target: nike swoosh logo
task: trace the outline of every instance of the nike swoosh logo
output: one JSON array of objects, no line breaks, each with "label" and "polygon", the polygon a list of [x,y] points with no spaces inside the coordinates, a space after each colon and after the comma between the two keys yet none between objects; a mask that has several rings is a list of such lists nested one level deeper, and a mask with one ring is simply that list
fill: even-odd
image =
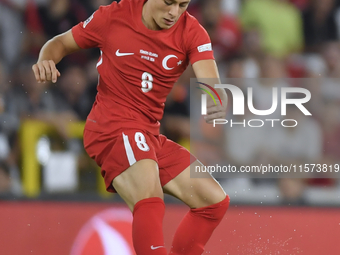
[{"label": "nike swoosh logo", "polygon": [[154,247],[152,244],[151,249],[154,250],[161,248],[164,248],[164,246],[158,246]]},{"label": "nike swoosh logo", "polygon": [[134,53],[120,53],[119,50],[119,48],[116,52],[116,56],[121,57],[119,56],[123,56],[134,55]]}]

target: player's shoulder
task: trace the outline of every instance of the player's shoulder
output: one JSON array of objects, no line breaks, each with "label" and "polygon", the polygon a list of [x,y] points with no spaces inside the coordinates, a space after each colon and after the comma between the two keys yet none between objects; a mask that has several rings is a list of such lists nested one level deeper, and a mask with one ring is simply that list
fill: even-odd
[{"label": "player's shoulder", "polygon": [[187,11],[183,13],[183,24],[186,30],[189,31],[194,29],[195,30],[199,30],[203,29],[204,30],[203,26],[202,26],[196,18],[188,12]]},{"label": "player's shoulder", "polygon": [[186,11],[183,13],[184,17],[184,18],[187,23],[192,23],[190,24],[197,22],[198,22],[196,18],[187,11]]}]

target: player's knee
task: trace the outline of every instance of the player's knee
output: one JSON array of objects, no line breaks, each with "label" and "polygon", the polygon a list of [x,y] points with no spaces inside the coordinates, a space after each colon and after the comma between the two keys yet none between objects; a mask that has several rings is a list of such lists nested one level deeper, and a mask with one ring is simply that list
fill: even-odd
[{"label": "player's knee", "polygon": [[216,209],[214,209],[215,218],[221,220],[223,218],[229,207],[230,201],[230,197],[227,195],[225,195],[225,198],[220,202],[211,206]]},{"label": "player's knee", "polygon": [[116,185],[114,186],[123,200],[126,202],[130,209],[131,209],[140,201],[145,199],[158,197],[159,198],[164,199],[164,195],[160,184],[156,182],[149,182],[144,185],[131,185],[131,183],[127,183],[125,187],[129,187],[130,188],[125,188],[121,185],[122,186]]},{"label": "player's knee", "polygon": [[156,181],[155,182],[151,182],[142,187],[140,187],[134,191],[134,203],[136,203],[141,200],[150,198],[157,197],[163,199],[164,199],[164,196],[161,185]]},{"label": "player's knee", "polygon": [[127,197],[123,198],[124,200],[127,204],[131,211],[133,211],[133,209],[135,206],[135,205],[144,200],[156,198],[161,198],[159,199],[164,200],[164,195],[163,193],[156,190],[150,189],[145,191],[138,191],[133,194],[129,195],[127,199]]},{"label": "player's knee", "polygon": [[210,196],[200,196],[200,200],[195,207],[195,208],[207,206],[211,206],[220,202],[226,199],[227,196],[223,189],[219,186],[218,187],[214,187],[214,189],[210,189]]},{"label": "player's knee", "polygon": [[158,198],[164,199],[164,195],[160,186],[156,186],[154,187],[149,189],[144,192],[145,193],[139,194],[139,198],[141,198],[138,200],[149,198],[156,197],[160,197]]},{"label": "player's knee", "polygon": [[210,204],[213,205],[218,203],[224,200],[228,197],[229,198],[226,194],[224,190],[223,191],[222,187],[218,186],[218,188],[215,188],[213,195],[211,198]]},{"label": "player's knee", "polygon": [[225,214],[229,207],[230,201],[230,199],[228,195],[223,199],[223,200],[219,202],[205,207],[193,209],[191,209],[191,212],[202,217],[212,221],[220,222],[223,218]]}]

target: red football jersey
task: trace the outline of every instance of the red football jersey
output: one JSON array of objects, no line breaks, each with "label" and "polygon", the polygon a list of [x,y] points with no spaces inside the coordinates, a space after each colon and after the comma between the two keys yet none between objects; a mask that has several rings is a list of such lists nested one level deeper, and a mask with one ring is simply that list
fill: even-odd
[{"label": "red football jersey", "polygon": [[140,128],[157,135],[159,131],[159,121],[163,115],[164,105],[167,96],[174,84],[190,63],[205,59],[214,59],[210,39],[206,31],[193,16],[185,12],[171,29],[154,31],[149,29],[142,23],[142,10],[145,0],[123,0],[119,3],[114,2],[110,5],[99,8],[91,17],[72,28],[72,33],[77,44],[82,48],[91,48],[98,47],[101,51],[101,56],[97,65],[99,75],[98,92],[95,102],[87,119],[86,129],[97,131],[110,132],[122,128]]}]

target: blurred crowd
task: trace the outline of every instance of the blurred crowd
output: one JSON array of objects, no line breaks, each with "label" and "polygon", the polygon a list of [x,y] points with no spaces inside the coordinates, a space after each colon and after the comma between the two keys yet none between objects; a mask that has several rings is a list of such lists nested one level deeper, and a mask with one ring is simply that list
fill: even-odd
[{"label": "blurred crowd", "polygon": [[[270,138],[265,134],[249,137],[242,128],[221,128],[224,135],[225,158],[234,165],[283,162],[306,163],[323,163],[334,164],[340,162],[340,63],[340,1],[336,0],[192,0],[188,10],[205,28],[210,36],[221,77],[230,79],[245,91],[246,87],[253,86],[258,93],[254,93],[254,106],[259,109],[270,109],[272,88],[294,86],[307,88],[313,94],[308,106],[314,117],[306,118],[293,112],[289,113],[299,118],[299,126],[288,130],[281,130]],[[113,1],[107,0],[0,0],[0,193],[22,194],[21,180],[22,170],[21,166],[20,127],[25,120],[37,120],[46,122],[55,127],[64,150],[74,150],[80,146],[69,135],[66,128],[70,121],[84,121],[90,110],[96,94],[97,77],[96,66],[100,50],[87,50],[68,56],[57,66],[62,75],[56,84],[48,83],[37,84],[30,67],[38,58],[39,50],[46,41],[56,35],[66,31],[76,24],[87,19],[100,5],[107,5]],[[167,101],[162,130],[169,138],[187,146],[190,139],[190,116],[189,90],[190,78],[195,77],[190,66],[175,85]],[[276,181],[283,195],[288,201],[300,201],[305,185],[334,186],[338,185],[336,180],[329,178],[319,179],[284,179]],[[196,145],[193,152],[206,164],[213,162],[215,153],[209,149],[209,144]],[[216,131],[206,130],[212,144],[221,140]],[[255,81],[260,78],[273,78],[268,82],[254,82],[250,85],[239,82],[245,78]],[[294,81],[298,78],[311,78],[297,85]],[[281,139],[280,147],[276,139]]]}]

